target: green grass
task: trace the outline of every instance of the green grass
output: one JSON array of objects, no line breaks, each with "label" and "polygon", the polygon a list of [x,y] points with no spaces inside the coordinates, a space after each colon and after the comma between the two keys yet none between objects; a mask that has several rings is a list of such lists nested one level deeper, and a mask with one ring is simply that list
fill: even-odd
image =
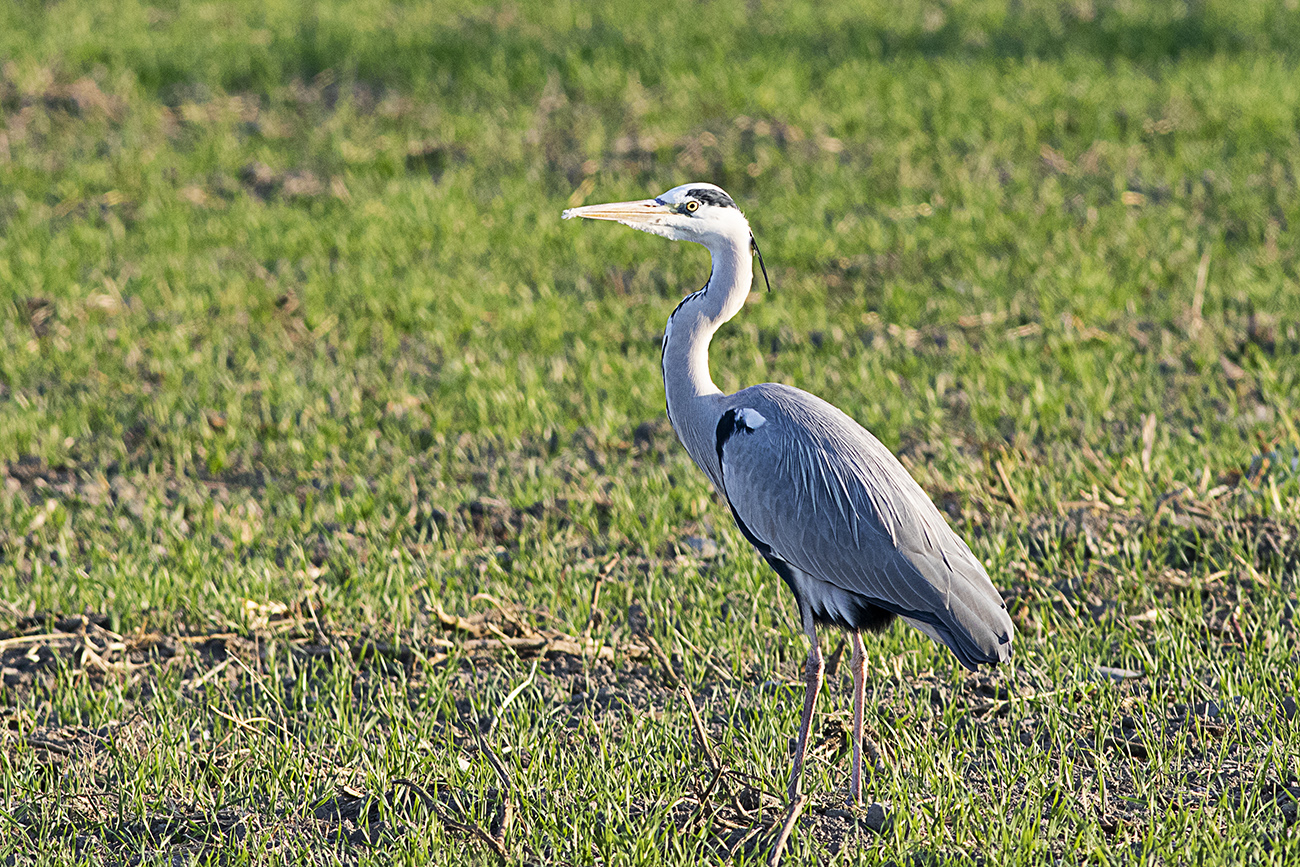
[{"label": "green grass", "polygon": [[[727,391],[761,380],[794,383],[842,406],[898,453],[988,565],[1020,629],[1011,669],[968,678],[947,652],[901,626],[872,642],[869,720],[885,756],[866,793],[891,811],[882,835],[839,815],[849,761],[836,745],[848,710],[841,676],[822,700],[807,787],[815,798],[787,847],[789,861],[885,861],[1286,863],[1298,853],[1296,569],[1300,562],[1300,481],[1289,460],[1300,443],[1300,100],[1294,3],[1024,2],[478,4],[342,0],[202,3],[21,0],[0,5],[0,763],[0,857],[23,863],[161,863],[177,852],[213,862],[495,863],[490,848],[446,827],[407,779],[460,821],[490,828],[501,786],[471,732],[525,682],[487,738],[512,775],[510,857],[549,863],[699,863],[748,818],[723,795],[752,798],[773,821],[798,715],[797,669],[806,651],[785,588],[748,547],[664,423],[658,351],[667,313],[707,278],[707,254],[617,227],[560,223],[566,205],[651,195],[691,179],[721,183],[748,214],[774,280],[715,341],[713,377]],[[436,615],[439,609],[511,629],[496,603],[529,625],[614,646],[613,663],[555,653],[544,661],[478,652]],[[698,702],[725,772],[708,813],[690,811],[710,780],[683,702],[641,631],[654,637]],[[1112,685],[1097,666],[1142,670],[1144,678]],[[718,542],[717,557],[698,557],[695,536]],[[592,582],[613,558],[595,606]]]}]

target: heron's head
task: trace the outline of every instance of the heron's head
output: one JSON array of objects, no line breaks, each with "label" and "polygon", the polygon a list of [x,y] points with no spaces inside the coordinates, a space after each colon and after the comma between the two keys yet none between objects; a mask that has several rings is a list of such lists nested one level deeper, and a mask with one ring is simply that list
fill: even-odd
[{"label": "heron's head", "polygon": [[636,229],[675,240],[686,240],[702,244],[714,252],[729,246],[748,245],[753,254],[758,256],[765,281],[767,277],[760,253],[747,220],[730,196],[718,186],[709,183],[697,182],[678,186],[652,199],[594,205],[568,209],[562,213],[563,220],[577,217],[618,222]]},{"label": "heron's head", "polygon": [[637,229],[674,240],[685,240],[700,243],[712,249],[728,241],[744,243],[752,237],[748,222],[731,197],[718,186],[707,183],[691,183],[676,187],[652,199],[586,206],[565,210],[562,215],[565,220],[576,217],[615,221]]}]

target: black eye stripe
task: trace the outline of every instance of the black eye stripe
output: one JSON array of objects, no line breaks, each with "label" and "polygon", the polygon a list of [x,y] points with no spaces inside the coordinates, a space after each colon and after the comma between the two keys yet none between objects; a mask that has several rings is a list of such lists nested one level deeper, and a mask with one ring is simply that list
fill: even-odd
[{"label": "black eye stripe", "polygon": [[707,188],[696,188],[688,191],[687,195],[701,203],[721,207],[738,208],[733,200],[724,192]]}]

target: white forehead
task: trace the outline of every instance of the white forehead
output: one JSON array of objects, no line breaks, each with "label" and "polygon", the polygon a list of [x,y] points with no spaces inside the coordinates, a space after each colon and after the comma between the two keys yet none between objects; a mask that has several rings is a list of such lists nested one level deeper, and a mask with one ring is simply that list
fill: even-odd
[{"label": "white forehead", "polygon": [[706,190],[718,193],[730,200],[730,196],[721,188],[711,183],[696,182],[681,185],[659,195],[656,199],[663,203],[673,205],[681,204],[691,197],[687,194],[693,191]]}]

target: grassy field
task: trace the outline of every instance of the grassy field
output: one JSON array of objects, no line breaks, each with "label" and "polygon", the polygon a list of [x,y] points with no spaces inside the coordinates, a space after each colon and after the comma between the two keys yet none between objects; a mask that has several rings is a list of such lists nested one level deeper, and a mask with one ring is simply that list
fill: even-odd
[{"label": "grassy field", "polygon": [[[581,864],[765,863],[777,833],[806,650],[787,590],[744,541],[666,425],[658,363],[663,320],[708,274],[707,253],[616,227],[560,223],[565,206],[652,195],[691,179],[722,184],[748,213],[773,281],[714,342],[713,374],[724,390],[775,380],[814,391],[851,413],[895,450],[990,569],[1019,630],[1011,667],[968,676],[947,651],[902,626],[869,643],[868,724],[879,753],[863,810],[846,807],[848,666],[836,669],[820,702],[806,787],[813,797],[785,847],[785,863],[1292,863],[1300,853],[1300,659],[1296,623],[1300,536],[1300,63],[1296,2],[1118,0],[510,3],[299,0],[14,0],[0,10],[0,864],[266,863]],[[699,710],[708,752],[694,732],[686,694]]]}]

